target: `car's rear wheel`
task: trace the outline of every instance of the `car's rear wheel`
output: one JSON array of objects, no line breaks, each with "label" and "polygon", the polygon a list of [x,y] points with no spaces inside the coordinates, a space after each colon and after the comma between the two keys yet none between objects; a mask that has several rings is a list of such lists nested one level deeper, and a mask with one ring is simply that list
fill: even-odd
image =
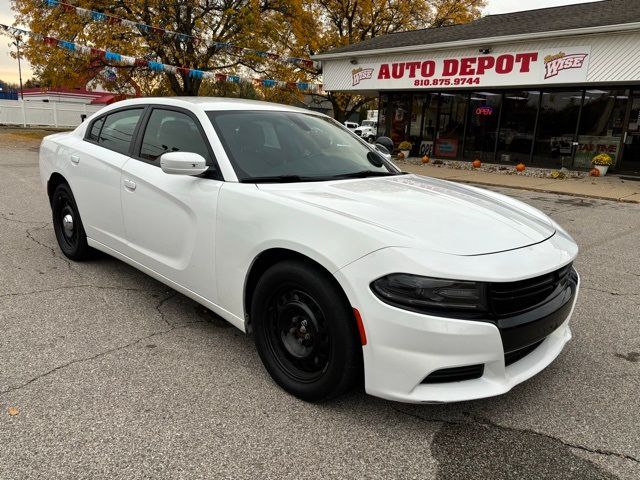
[{"label": "car's rear wheel", "polygon": [[77,261],[85,259],[89,256],[91,250],[87,243],[86,235],[74,197],[68,184],[63,183],[57,186],[52,196],[52,213],[54,230],[60,248],[64,255],[70,259]]},{"label": "car's rear wheel", "polygon": [[251,305],[251,316],[257,350],[267,370],[276,383],[289,393],[308,401],[321,401],[337,396],[352,387],[362,370],[362,352],[352,312],[339,288],[327,273],[318,268],[300,261],[284,261],[269,268],[258,281]]}]

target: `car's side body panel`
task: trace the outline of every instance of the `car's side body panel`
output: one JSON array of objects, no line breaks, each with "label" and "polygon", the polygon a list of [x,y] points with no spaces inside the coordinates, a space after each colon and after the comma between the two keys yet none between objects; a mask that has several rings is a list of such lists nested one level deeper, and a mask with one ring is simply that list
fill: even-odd
[{"label": "car's side body panel", "polygon": [[218,290],[220,306],[238,316],[244,316],[244,287],[251,265],[261,253],[274,248],[291,250],[312,259],[330,272],[334,272],[349,263],[383,246],[376,234],[377,227],[366,228],[338,215],[330,215],[314,206],[301,203],[294,206],[281,197],[274,195],[251,184],[228,183],[223,187],[219,200],[218,223],[215,260],[218,279]]},{"label": "car's side body panel", "polygon": [[223,182],[214,179],[181,175],[167,175],[159,167],[131,158],[123,167],[121,187],[122,207],[127,243],[121,251],[130,258],[212,302],[216,302],[216,284],[215,265],[213,259],[216,234],[216,215],[218,198]]}]

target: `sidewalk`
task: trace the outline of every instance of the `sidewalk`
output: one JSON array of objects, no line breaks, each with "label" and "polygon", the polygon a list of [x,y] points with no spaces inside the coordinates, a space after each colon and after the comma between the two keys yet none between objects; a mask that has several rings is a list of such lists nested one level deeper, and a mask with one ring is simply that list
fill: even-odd
[{"label": "sidewalk", "polygon": [[623,180],[615,175],[603,177],[588,177],[577,179],[562,179],[540,178],[514,174],[494,173],[470,170],[462,170],[440,165],[415,165],[407,163],[403,163],[398,166],[408,172],[457,182],[513,188],[550,193],[554,193],[634,203],[640,203],[640,181]]}]

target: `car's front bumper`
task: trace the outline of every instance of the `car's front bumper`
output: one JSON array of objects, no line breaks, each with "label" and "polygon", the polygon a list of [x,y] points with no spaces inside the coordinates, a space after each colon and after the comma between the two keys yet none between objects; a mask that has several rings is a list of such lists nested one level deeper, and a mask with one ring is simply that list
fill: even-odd
[{"label": "car's front bumper", "polygon": [[[510,252],[471,257],[443,256],[391,248],[375,252],[336,272],[336,276],[347,292],[353,306],[360,311],[367,336],[367,345],[363,347],[365,371],[365,389],[370,394],[391,400],[415,403],[450,402],[477,399],[501,394],[541,371],[555,359],[572,336],[568,323],[575,305],[579,288],[579,277],[574,285],[573,296],[562,313],[561,317],[539,325],[551,331],[543,334],[544,339],[533,351],[506,367],[502,334],[494,323],[481,321],[443,318],[416,313],[391,306],[378,299],[370,290],[369,283],[380,276],[398,271],[445,278],[456,278],[454,271],[467,272],[465,279],[482,280],[479,273],[484,269],[487,281],[514,281],[547,273],[574,260],[577,248],[570,239],[557,235],[546,242]],[[439,370],[482,364],[484,368],[481,378],[443,383],[422,383],[428,375]]]}]

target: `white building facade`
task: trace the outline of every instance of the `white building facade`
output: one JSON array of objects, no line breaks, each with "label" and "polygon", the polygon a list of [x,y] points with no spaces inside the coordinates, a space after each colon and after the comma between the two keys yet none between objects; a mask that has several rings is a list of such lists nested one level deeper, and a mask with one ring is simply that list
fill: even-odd
[{"label": "white building facade", "polygon": [[356,93],[379,97],[379,135],[390,136],[396,144],[405,140],[413,143],[412,155],[428,154],[441,159],[475,160],[510,164],[517,162],[549,167],[590,168],[592,156],[604,152],[614,157],[617,172],[640,172],[640,7],[640,2],[608,1],[486,17],[470,24],[389,35],[332,51],[314,58],[323,62],[324,90]]}]

